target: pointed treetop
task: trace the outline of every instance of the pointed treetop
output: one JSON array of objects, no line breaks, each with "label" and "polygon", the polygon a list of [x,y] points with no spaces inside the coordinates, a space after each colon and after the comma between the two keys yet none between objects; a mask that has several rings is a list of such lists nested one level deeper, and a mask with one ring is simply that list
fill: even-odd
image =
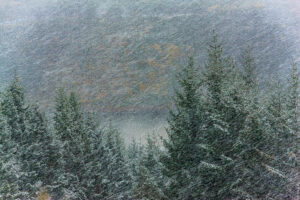
[{"label": "pointed treetop", "polygon": [[255,61],[255,59],[252,53],[252,50],[250,46],[248,46],[246,50],[242,53],[240,61],[242,65],[244,73],[244,80],[246,81],[246,85],[250,87],[257,86],[257,67]]},{"label": "pointed treetop", "polygon": [[213,61],[212,60],[212,58],[217,58],[217,60],[218,62],[220,58],[221,59],[223,51],[222,44],[223,43],[219,42],[218,36],[215,32],[214,30],[213,32],[212,41],[210,42],[208,46],[209,46],[208,50],[209,62]]}]

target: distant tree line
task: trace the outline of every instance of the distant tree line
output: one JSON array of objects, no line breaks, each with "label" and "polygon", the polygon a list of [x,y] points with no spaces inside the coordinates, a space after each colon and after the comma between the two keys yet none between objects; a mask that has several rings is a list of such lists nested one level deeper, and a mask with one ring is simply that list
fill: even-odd
[{"label": "distant tree line", "polygon": [[74,92],[68,93],[58,88],[55,99],[55,109],[51,119],[47,119],[37,105],[27,103],[23,89],[16,74],[0,96],[0,200],[47,199],[94,200],[104,199],[109,200],[139,200],[176,200],[287,199],[296,199],[299,194],[299,85],[297,65],[292,63],[288,78],[283,81],[274,75],[265,85],[259,83],[255,60],[250,50],[244,51],[239,63],[229,57],[225,57],[217,36],[214,36],[208,48],[208,57],[202,67],[196,67],[191,57],[177,78],[178,82],[173,100],[175,106],[169,113],[167,132],[167,138],[160,139],[152,135],[147,136],[145,146],[134,141],[126,147],[117,129],[110,125],[98,125],[93,114],[83,112],[78,98]]}]

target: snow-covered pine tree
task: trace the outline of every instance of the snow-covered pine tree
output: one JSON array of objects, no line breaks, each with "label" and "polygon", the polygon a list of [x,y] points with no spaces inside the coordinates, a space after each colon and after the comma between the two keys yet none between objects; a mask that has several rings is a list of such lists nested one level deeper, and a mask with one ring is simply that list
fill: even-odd
[{"label": "snow-covered pine tree", "polygon": [[129,167],[127,164],[125,154],[125,147],[122,139],[118,130],[112,127],[111,123],[106,131],[105,150],[104,148],[107,158],[108,164],[106,165],[105,174],[104,178],[108,185],[107,190],[107,199],[128,199],[130,194],[131,182],[131,178],[129,174]]},{"label": "snow-covered pine tree", "polygon": [[163,183],[162,172],[161,168],[162,168],[159,158],[160,158],[161,152],[157,143],[157,139],[155,137],[148,134],[147,137],[147,142],[145,147],[143,153],[139,159],[137,165],[136,174],[133,178],[132,195],[130,196],[134,199],[155,200],[161,200],[166,198],[163,192]]},{"label": "snow-covered pine tree", "polygon": [[242,133],[240,140],[241,142],[241,151],[239,155],[241,168],[240,177],[240,182],[242,185],[242,194],[246,195],[247,198],[267,198],[267,195],[271,192],[275,193],[278,189],[278,184],[285,178],[283,174],[273,165],[272,148],[274,138],[270,128],[267,124],[262,105],[255,101],[251,101],[247,107],[248,113]]},{"label": "snow-covered pine tree", "polygon": [[108,196],[108,184],[105,178],[106,174],[106,167],[110,164],[107,153],[105,150],[104,137],[104,131],[102,130],[98,131],[94,131],[94,129],[89,130],[90,136],[90,145],[89,149],[90,153],[86,154],[86,163],[84,167],[84,178],[82,182],[83,187],[85,187],[86,195],[87,199],[95,200],[100,199],[106,199]]},{"label": "snow-covered pine tree", "polygon": [[9,159],[9,163],[14,163],[10,166],[13,167],[15,175],[18,177],[16,184],[19,190],[22,191],[22,198],[29,198],[28,193],[29,191],[26,192],[24,182],[18,178],[25,174],[23,173],[21,167],[22,163],[21,162],[21,158],[23,150],[23,144],[25,136],[26,130],[26,116],[27,108],[25,104],[24,91],[21,85],[20,86],[19,78],[16,71],[12,80],[6,88],[2,96],[1,101],[1,111],[6,121],[7,125],[7,129],[9,134],[9,138],[6,142],[8,146],[6,154],[8,151],[10,156],[11,154],[11,159]]},{"label": "snow-covered pine tree", "polygon": [[52,142],[53,137],[52,136],[47,129],[47,123],[39,112],[37,106],[30,107],[25,104],[25,97],[23,89],[20,84],[16,72],[14,78],[12,81],[7,87],[5,91],[1,102],[2,112],[6,119],[8,126],[8,130],[10,133],[10,139],[9,143],[13,144],[10,150],[11,154],[14,159],[15,167],[18,171],[16,172],[18,177],[18,187],[24,194],[27,193],[33,197],[41,185],[46,186],[54,185],[54,171],[56,166],[57,154],[58,152],[55,146]]},{"label": "snow-covered pine tree", "polygon": [[127,199],[130,187],[130,181],[124,155],[124,151],[123,142],[117,131],[111,127],[107,131],[101,130],[96,130],[95,120],[90,116],[86,116],[82,113],[79,102],[75,94],[66,95],[63,89],[59,89],[56,98],[56,111],[54,114],[54,126],[56,134],[61,143],[61,148],[62,158],[60,162],[62,164],[60,175],[58,179],[66,197],[73,199]]},{"label": "snow-covered pine tree", "polygon": [[203,119],[200,119],[199,110],[199,97],[198,92],[199,86],[198,73],[194,65],[193,59],[189,58],[188,64],[178,76],[179,89],[175,91],[174,101],[175,111],[171,111],[169,117],[168,122],[169,126],[167,130],[168,138],[163,140],[163,143],[166,153],[160,158],[163,165],[163,173],[166,179],[166,188],[165,195],[171,199],[181,199],[196,198],[197,194],[194,194],[195,191],[190,190],[189,185],[197,185],[197,183],[192,181],[191,177],[198,177],[195,173],[195,169],[200,161],[202,156],[201,152],[197,146],[200,132],[200,128],[203,124]]},{"label": "snow-covered pine tree", "polygon": [[[280,90],[280,85],[278,81],[274,82],[276,87],[272,87],[274,93],[266,98],[266,91],[264,94],[260,94],[259,84],[257,82],[258,79],[254,73],[257,70],[249,70],[248,67],[257,68],[250,52],[246,52],[243,63],[245,84],[244,91],[245,102],[244,103],[244,108],[246,115],[242,130],[234,148],[237,149],[236,154],[236,160],[235,171],[237,179],[233,186],[234,191],[236,191],[239,198],[256,198],[263,199],[271,197],[270,195],[275,195],[285,179],[284,175],[274,163],[274,151],[276,146],[275,141],[278,133],[283,131],[282,119],[280,119],[280,115],[282,104],[282,94]],[[275,131],[272,125],[276,125],[278,129]],[[245,76],[254,77],[249,80],[250,79]]]},{"label": "snow-covered pine tree", "polygon": [[129,170],[129,174],[130,176],[133,181],[136,179],[138,171],[139,164],[142,157],[144,151],[144,147],[141,143],[137,143],[137,141],[133,138],[131,142],[127,148],[126,153],[127,154],[126,159],[128,164]]},{"label": "snow-covered pine tree", "polygon": [[284,167],[279,165],[285,165],[285,162],[280,162],[285,159],[286,155],[286,141],[287,137],[291,131],[288,127],[287,123],[288,123],[285,109],[286,99],[286,95],[284,90],[284,86],[278,75],[275,75],[269,82],[264,100],[265,114],[267,120],[267,124],[270,128],[272,133],[273,140],[270,140],[269,143],[272,144],[272,154],[277,157],[275,161],[282,170]]},{"label": "snow-covered pine tree", "polygon": [[247,48],[242,54],[240,60],[241,65],[243,73],[242,77],[243,77],[245,84],[245,89],[249,90],[250,91],[257,87],[258,87],[258,75],[257,68],[254,56],[253,55],[251,47],[247,47]]},{"label": "snow-covered pine tree", "polygon": [[9,129],[8,129],[6,121],[3,116],[1,111],[2,111],[0,106],[0,181],[0,199],[3,200],[13,200],[18,199],[19,196],[20,198],[20,191],[18,190],[18,186],[17,181],[18,179],[14,171],[16,167],[15,163],[14,148],[13,150],[14,144],[14,142],[10,139],[11,135]]},{"label": "snow-covered pine tree", "polygon": [[[287,83],[287,87],[285,99],[285,118],[287,126],[289,130],[282,137],[283,144],[282,148],[285,153],[284,160],[287,165],[282,171],[285,171],[289,181],[287,185],[288,189],[286,196],[287,195],[294,197],[295,199],[299,198],[299,182],[300,162],[300,152],[299,148],[300,144],[299,113],[299,72],[298,67],[293,60],[291,67]],[[298,197],[296,196],[297,192],[298,193]]]},{"label": "snow-covered pine tree", "polygon": [[15,200],[20,199],[21,195],[20,191],[18,190],[18,186],[16,183],[17,178],[9,168],[8,165],[10,164],[5,165],[1,158],[0,159],[0,181],[1,179],[0,186],[0,200]]},{"label": "snow-covered pine tree", "polygon": [[[2,112],[1,105],[0,108],[0,157],[2,161],[7,163],[11,161],[16,159],[14,154],[15,152],[15,146],[16,146],[14,141],[12,141],[11,136],[11,132],[9,128],[8,127],[7,122]],[[2,95],[1,93],[0,94],[1,95]],[[1,100],[1,96],[0,97]]]},{"label": "snow-covered pine tree", "polygon": [[285,99],[286,105],[285,103],[286,109],[286,115],[288,127],[290,128],[290,134],[287,138],[288,149],[290,153],[295,155],[298,153],[299,149],[300,130],[299,123],[299,76],[298,67],[295,62],[294,60],[293,62],[290,71],[288,81],[287,93]]},{"label": "snow-covered pine tree", "polygon": [[98,130],[95,121],[95,116],[90,114],[85,116],[84,124],[85,132],[88,136],[84,138],[84,163],[83,178],[81,182],[83,188],[85,188],[86,198],[94,200],[101,199],[108,199],[112,198],[110,195],[110,188],[115,187],[112,183],[111,186],[108,179],[108,167],[112,164],[110,154],[106,146],[106,132],[102,129]]},{"label": "snow-covered pine tree", "polygon": [[80,109],[80,105],[77,99],[75,94],[73,92],[68,96],[63,89],[59,88],[57,92],[56,99],[56,110],[54,114],[54,123],[55,133],[57,137],[61,143],[61,147],[62,159],[60,160],[61,166],[61,171],[58,180],[60,184],[61,189],[63,189],[63,195],[67,196],[72,199],[86,198],[84,189],[81,184],[84,167],[84,157],[83,153],[84,143],[82,140],[83,136],[85,133],[83,125],[83,117]]},{"label": "snow-covered pine tree", "polygon": [[202,77],[203,81],[202,86],[201,102],[205,112],[203,125],[201,138],[198,146],[204,153],[201,161],[198,166],[199,186],[199,194],[202,195],[198,198],[209,199],[220,199],[233,198],[234,196],[233,192],[230,187],[235,180],[233,168],[235,163],[233,146],[236,142],[242,125],[244,116],[242,108],[242,102],[243,98],[241,94],[240,85],[241,81],[240,77],[240,73],[237,69],[235,63],[229,58],[224,58],[222,46],[215,34],[208,48],[208,60],[205,66]]},{"label": "snow-covered pine tree", "polygon": [[276,77],[272,86],[270,87],[266,103],[267,110],[265,114],[268,120],[268,124],[272,131],[274,140],[273,147],[273,152],[269,153],[274,156],[273,165],[286,177],[280,181],[277,181],[277,188],[281,188],[277,192],[271,191],[273,196],[277,194],[277,198],[287,198],[293,196],[294,190],[297,187],[295,183],[295,177],[297,173],[297,151],[299,148],[299,139],[297,142],[297,136],[299,133],[299,112],[298,108],[299,104],[299,76],[297,66],[293,60],[288,78],[286,82],[286,86],[281,82],[280,78]]},{"label": "snow-covered pine tree", "polygon": [[44,115],[39,111],[38,105],[32,105],[27,109],[25,123],[26,129],[22,144],[22,150],[20,158],[20,168],[23,173],[20,178],[22,181],[24,186],[26,186],[26,191],[30,192],[31,196],[35,196],[35,194],[39,191],[41,187],[48,190],[50,193],[55,190],[56,184],[56,171],[59,167],[58,161],[60,156],[58,146],[54,142],[54,138],[53,134],[49,131],[48,127],[47,122]]},{"label": "snow-covered pine tree", "polygon": [[2,98],[1,105],[2,112],[3,114],[6,118],[8,126],[11,132],[11,139],[17,143],[17,145],[21,145],[24,136],[25,128],[25,119],[26,109],[24,99],[24,91],[19,82],[19,78],[16,72],[13,79],[8,86],[7,86]]}]

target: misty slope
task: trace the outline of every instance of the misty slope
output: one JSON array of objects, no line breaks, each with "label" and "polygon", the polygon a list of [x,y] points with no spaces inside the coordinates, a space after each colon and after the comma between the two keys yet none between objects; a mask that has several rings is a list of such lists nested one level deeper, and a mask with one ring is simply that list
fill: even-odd
[{"label": "misty slope", "polygon": [[0,53],[1,69],[0,79],[2,83],[7,81],[14,68],[18,70],[26,86],[31,100],[38,100],[43,108],[50,108],[56,88],[61,86],[77,91],[81,96],[81,100],[88,110],[111,112],[164,112],[170,104],[170,96],[173,90],[174,76],[188,55],[194,55],[197,63],[202,64],[206,54],[206,46],[210,38],[212,30],[216,30],[224,44],[225,51],[236,56],[249,45],[253,47],[261,71],[269,73],[285,67],[289,63],[291,56],[296,54],[294,39],[290,37],[282,24],[277,21],[272,21],[273,10],[268,7],[267,1],[242,1],[232,0],[228,1],[180,0],[150,1],[146,0],[134,1],[127,0],[113,1],[85,1],[64,1],[40,5],[21,20],[8,19],[1,23]]}]

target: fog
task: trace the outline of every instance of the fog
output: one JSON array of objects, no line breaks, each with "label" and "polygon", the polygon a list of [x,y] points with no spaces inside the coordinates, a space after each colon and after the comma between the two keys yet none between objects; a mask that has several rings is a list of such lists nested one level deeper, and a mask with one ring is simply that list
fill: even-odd
[{"label": "fog", "polygon": [[[170,104],[174,82],[172,77],[178,72],[178,68],[170,66],[183,64],[185,59],[169,58],[173,53],[162,56],[148,51],[143,52],[143,46],[149,46],[161,42],[160,47],[167,52],[174,47],[181,46],[180,55],[186,55],[183,49],[190,46],[198,64],[203,60],[202,54],[205,49],[206,40],[201,37],[214,29],[224,38],[226,51],[235,55],[241,51],[237,48],[243,48],[248,45],[254,46],[256,50],[258,63],[270,73],[278,68],[279,73],[284,76],[292,57],[299,62],[300,4],[298,0],[262,0],[258,1],[232,0],[222,0],[208,1],[196,0],[190,1],[182,0],[154,1],[146,0],[134,1],[127,0],[103,1],[15,0],[0,0],[0,82],[3,86],[16,68],[28,92],[29,99],[40,102],[42,108],[47,111],[53,107],[53,95],[56,87],[61,86],[78,91],[86,110],[110,113],[121,112],[126,114],[127,110],[133,113],[145,112],[144,106],[148,106],[150,111],[157,110],[165,116]],[[111,118],[124,134],[127,142],[134,136],[138,139],[149,133],[156,132],[160,135],[165,135],[166,117],[155,118],[151,117],[142,120],[134,115],[129,117]],[[141,69],[144,64],[144,60],[150,63],[151,59],[166,67]],[[247,17],[241,22],[232,16],[249,16],[257,16],[260,21],[256,22]],[[124,49],[118,47],[124,42],[133,53],[123,56]],[[236,24],[250,22],[244,26],[248,35],[237,28]],[[104,50],[93,51],[95,44],[105,46]],[[181,30],[175,26],[184,26],[187,18],[192,22]],[[269,66],[262,62],[264,54],[268,55]],[[266,29],[258,29],[257,26],[271,25]],[[145,80],[155,74],[155,80]],[[201,24],[195,19],[202,19],[206,21]],[[123,23],[128,21],[128,27],[123,27]],[[87,65],[94,65],[87,69],[82,68]],[[88,82],[91,77],[98,81]],[[222,12],[226,12],[226,17],[222,17]],[[145,20],[148,24],[143,23],[139,19]],[[195,46],[200,46],[201,50],[197,50]],[[223,20],[228,24],[222,26]],[[103,24],[95,27],[98,22]],[[195,41],[196,36],[201,39]],[[203,15],[202,11],[209,13]],[[203,24],[208,25],[203,29]],[[176,23],[181,20],[180,25]],[[147,31],[148,27],[151,34]]]}]

